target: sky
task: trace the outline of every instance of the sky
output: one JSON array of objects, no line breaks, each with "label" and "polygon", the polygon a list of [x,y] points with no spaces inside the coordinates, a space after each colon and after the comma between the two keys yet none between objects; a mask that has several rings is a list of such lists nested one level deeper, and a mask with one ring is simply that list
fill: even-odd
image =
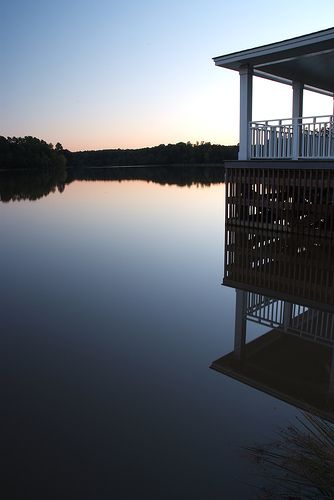
[{"label": "sky", "polygon": [[[239,98],[239,77],[237,72],[215,67],[213,57],[325,29],[334,25],[334,0],[324,0],[320,3],[313,0],[283,0],[279,2],[235,0],[16,0],[0,0],[0,135],[9,136],[33,135],[54,144],[58,142],[71,151],[110,148],[136,148],[168,143],[206,141],[217,144],[236,144],[238,140]],[[253,120],[291,117],[291,87],[254,78]],[[303,116],[332,114],[333,102],[331,98],[305,91]]]}]

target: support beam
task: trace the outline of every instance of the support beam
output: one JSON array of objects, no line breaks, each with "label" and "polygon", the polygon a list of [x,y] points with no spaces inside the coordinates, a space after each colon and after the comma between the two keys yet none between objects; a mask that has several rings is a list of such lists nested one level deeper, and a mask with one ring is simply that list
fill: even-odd
[{"label": "support beam", "polygon": [[252,120],[252,95],[253,73],[253,68],[249,66],[242,66],[239,71],[240,79],[240,123],[239,128],[240,132],[239,137],[239,160],[247,160],[249,157],[249,124]]},{"label": "support beam", "polygon": [[236,358],[240,361],[242,357],[243,352],[246,341],[246,308],[247,292],[242,290],[236,289],[236,298],[235,321],[235,327],[234,350],[234,354]]},{"label": "support beam", "polygon": [[302,82],[293,81],[292,85],[293,95],[292,109],[293,127],[293,155],[292,160],[298,160],[300,153],[300,143],[301,135],[300,122],[299,118],[303,116],[303,89],[304,87]]}]

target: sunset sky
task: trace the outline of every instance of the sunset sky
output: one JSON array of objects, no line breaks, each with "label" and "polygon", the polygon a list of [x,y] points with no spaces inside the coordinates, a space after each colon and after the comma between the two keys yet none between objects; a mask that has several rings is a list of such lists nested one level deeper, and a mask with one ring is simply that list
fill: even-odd
[{"label": "sunset sky", "polygon": [[[53,143],[59,142],[71,150],[114,148],[134,148],[186,141],[208,141],[221,144],[234,144],[238,142],[239,78],[237,73],[215,67],[212,57],[328,28],[334,25],[334,0],[302,0],[273,2],[236,0],[136,0],[12,0],[2,4],[0,19],[0,135],[11,136],[32,135]],[[254,120],[291,116],[291,88],[257,79],[254,90]],[[332,113],[332,99],[307,92],[305,96],[304,115]]]}]

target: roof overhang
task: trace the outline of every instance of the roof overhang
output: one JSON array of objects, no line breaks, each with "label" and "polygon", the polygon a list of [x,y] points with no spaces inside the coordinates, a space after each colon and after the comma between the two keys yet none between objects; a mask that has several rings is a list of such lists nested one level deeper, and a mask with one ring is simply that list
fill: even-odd
[{"label": "roof overhang", "polygon": [[283,83],[290,84],[294,81],[302,82],[306,89],[322,93],[330,96],[334,96],[334,27],[321,31],[283,41],[213,58],[215,65],[237,71],[244,66],[252,67],[254,75]]}]

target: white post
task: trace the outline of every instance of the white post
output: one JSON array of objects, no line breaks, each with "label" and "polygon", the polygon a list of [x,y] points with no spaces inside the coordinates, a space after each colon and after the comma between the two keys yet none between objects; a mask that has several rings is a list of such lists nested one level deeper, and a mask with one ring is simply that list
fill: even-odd
[{"label": "white post", "polygon": [[240,121],[239,128],[240,132],[239,147],[239,153],[238,160],[247,160],[249,157],[249,124],[252,120],[252,84],[253,68],[249,66],[242,66],[239,71],[240,79]]},{"label": "white post", "polygon": [[292,85],[293,95],[292,111],[293,125],[293,152],[292,159],[296,161],[299,157],[300,151],[300,143],[301,131],[299,127],[300,120],[298,118],[302,117],[303,111],[303,85],[301,82],[293,81]]},{"label": "white post", "polygon": [[235,327],[234,350],[234,354],[236,358],[240,361],[243,353],[246,340],[246,308],[247,292],[236,288],[236,298],[235,321]]}]

